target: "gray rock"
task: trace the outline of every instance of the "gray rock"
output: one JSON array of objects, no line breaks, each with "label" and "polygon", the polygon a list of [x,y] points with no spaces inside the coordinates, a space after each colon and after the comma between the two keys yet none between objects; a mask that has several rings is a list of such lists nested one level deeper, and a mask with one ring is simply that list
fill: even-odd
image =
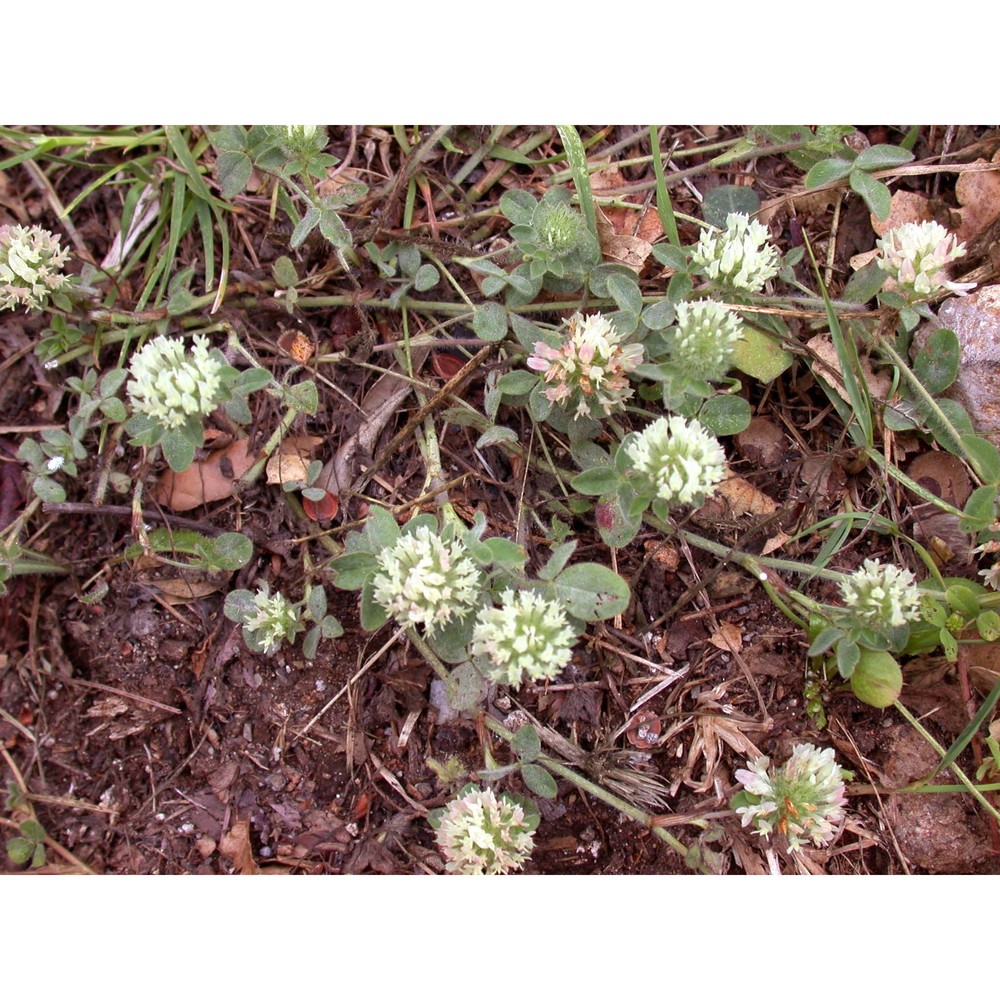
[{"label": "gray rock", "polygon": [[942,327],[953,330],[958,338],[962,352],[958,376],[955,382],[944,395],[954,399],[966,408],[976,429],[1000,447],[1000,285],[991,285],[965,297],[955,297],[947,300],[940,306],[937,325],[925,324],[918,329],[913,340],[913,355],[920,351],[933,331]]}]

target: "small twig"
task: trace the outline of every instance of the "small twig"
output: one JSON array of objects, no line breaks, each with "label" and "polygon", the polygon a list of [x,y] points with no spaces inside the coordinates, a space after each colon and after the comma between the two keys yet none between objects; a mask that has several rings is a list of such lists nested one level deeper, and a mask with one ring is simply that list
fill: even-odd
[{"label": "small twig", "polygon": [[327,174],[327,180],[331,180],[341,174],[350,164],[353,159],[356,147],[357,135],[357,125],[350,125],[350,137],[348,150],[340,164],[334,169]]},{"label": "small twig", "polygon": [[[61,502],[63,503],[43,503],[42,510],[46,513],[91,514],[100,516],[119,517],[133,517],[132,506],[85,503]],[[160,511],[145,509],[140,513],[144,520],[161,522],[176,527],[187,528],[212,536],[222,535],[226,529],[218,528],[201,521],[173,515],[168,515]]]},{"label": "small twig", "polygon": [[63,682],[72,686],[76,686],[98,690],[147,705],[171,714],[179,715],[183,714],[182,710],[162,703],[146,697],[96,682],[73,678],[63,678]]},{"label": "small twig", "polygon": [[0,707],[0,718],[2,718],[24,735],[31,742],[37,742],[37,737],[18,720],[7,712],[1,705]]},{"label": "small twig", "polygon": [[385,463],[419,424],[431,413],[449,399],[457,386],[482,363],[495,348],[495,344],[487,344],[472,358],[427,401],[414,412],[400,431],[396,433],[386,446],[379,450],[379,455],[365,472],[369,476],[380,470]]}]

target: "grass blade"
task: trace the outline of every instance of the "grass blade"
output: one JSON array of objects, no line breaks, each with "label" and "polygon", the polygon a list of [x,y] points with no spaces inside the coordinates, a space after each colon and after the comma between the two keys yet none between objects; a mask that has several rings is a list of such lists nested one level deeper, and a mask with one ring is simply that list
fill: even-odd
[{"label": "grass blade", "polygon": [[214,280],[214,222],[212,212],[209,204],[199,198],[195,203],[195,210],[202,237],[204,268],[204,286],[206,295],[212,291]]},{"label": "grass blade", "polygon": [[184,177],[192,192],[195,196],[211,203],[216,202],[202,176],[198,166],[179,128],[175,126],[166,126],[166,133],[171,149],[186,172]]},{"label": "grass blade", "polygon": [[[845,337],[816,262],[809,239],[803,233],[806,246],[823,300],[831,336],[841,369],[840,373],[849,398],[853,419],[846,425],[856,445],[872,449],[874,444],[874,423],[870,398],[867,387],[857,374],[861,369],[859,356],[852,336]],[[859,429],[861,441],[858,434],[853,428]]]},{"label": "grass blade", "polygon": [[969,743],[980,728],[991,714],[994,706],[1000,698],[1000,682],[998,682],[987,696],[969,724],[956,739],[947,752],[936,769],[936,773],[951,766]]},{"label": "grass blade", "polygon": [[656,181],[656,194],[657,208],[665,234],[672,245],[680,247],[680,239],[669,193],[666,184],[658,135],[658,126],[650,126],[650,138],[654,170]]},{"label": "grass blade", "polygon": [[559,125],[557,129],[563,144],[579,198],[581,209],[591,233],[597,238],[596,211],[590,183],[586,155],[581,139],[575,127],[570,125]]}]

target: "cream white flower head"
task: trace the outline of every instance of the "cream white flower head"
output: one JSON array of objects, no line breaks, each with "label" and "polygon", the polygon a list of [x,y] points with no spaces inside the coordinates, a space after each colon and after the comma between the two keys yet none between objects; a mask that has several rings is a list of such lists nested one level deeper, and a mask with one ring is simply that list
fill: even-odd
[{"label": "cream white flower head", "polygon": [[431,635],[441,626],[468,613],[478,598],[481,588],[480,574],[461,541],[444,542],[425,525],[421,525],[414,532],[401,535],[394,545],[380,551],[375,558],[381,570],[374,578],[373,598],[402,624],[423,625]]},{"label": "cream white flower head", "polygon": [[876,260],[877,266],[888,274],[896,283],[898,292],[912,302],[935,297],[940,291],[949,291],[957,295],[964,295],[975,286],[975,282],[961,283],[949,281],[945,270],[949,264],[966,254],[965,244],[958,244],[956,237],[936,222],[927,221],[920,223],[906,223],[891,230],[876,243],[882,253]]},{"label": "cream white flower head", "polygon": [[245,630],[253,633],[267,655],[273,653],[284,640],[292,641],[301,629],[296,608],[279,591],[271,595],[268,587],[265,583],[258,590],[254,597],[254,611],[245,618],[244,623]]},{"label": "cream white flower head", "polygon": [[871,625],[887,628],[896,628],[919,618],[920,595],[914,575],[910,571],[891,564],[883,564],[877,559],[866,559],[861,567],[839,584],[845,603],[857,616]]},{"label": "cream white flower head", "polygon": [[729,362],[736,344],[743,336],[743,325],[738,315],[718,301],[709,299],[690,303],[679,303],[676,307],[676,331],[671,362],[689,378],[711,381],[722,379],[729,367]]},{"label": "cream white flower head", "polygon": [[757,220],[751,221],[747,215],[740,213],[729,213],[726,229],[722,234],[704,229],[692,253],[692,262],[701,268],[706,277],[712,281],[740,291],[757,292],[762,290],[766,282],[778,273],[779,255],[775,247],[769,243],[768,229]]},{"label": "cream white flower head", "polygon": [[69,277],[60,273],[69,256],[69,251],[60,247],[60,238],[38,226],[2,225],[0,229],[0,309],[23,307],[30,309],[41,309],[46,305],[49,295],[69,285]]},{"label": "cream white flower head", "polygon": [[445,858],[447,872],[466,875],[503,874],[522,867],[533,849],[533,833],[527,821],[522,806],[502,795],[499,800],[491,789],[482,790],[474,787],[449,803],[437,819],[436,840]]},{"label": "cream white flower head", "polygon": [[577,312],[566,323],[565,340],[560,348],[554,348],[540,339],[536,344],[533,353],[526,362],[529,368],[543,374],[544,380],[549,386],[544,393],[549,400],[573,412],[573,416],[599,419],[621,409],[633,392],[626,375],[643,362],[643,347],[637,344],[623,345],[612,323],[601,312],[585,316]]},{"label": "cream white flower head", "polygon": [[472,655],[485,658],[489,664],[486,673],[491,681],[517,686],[521,684],[525,675],[534,681],[555,678],[571,659],[575,635],[569,626],[563,608],[556,602],[547,600],[536,592],[522,591],[516,594],[508,589],[501,596],[501,607],[482,609],[477,618],[470,649]]},{"label": "cream white flower head", "polygon": [[680,416],[660,417],[626,444],[626,451],[638,476],[640,484],[644,483],[660,499],[676,505],[692,504],[699,507],[725,477],[725,454],[718,440],[695,420],[688,421]]},{"label": "cream white flower head", "polygon": [[736,809],[744,827],[753,825],[758,835],[768,835],[775,830],[787,838],[789,852],[799,851],[808,840],[818,847],[829,845],[836,836],[838,824],[843,820],[846,801],[844,774],[835,760],[835,752],[830,747],[821,751],[811,744],[795,745],[791,757],[781,768],[772,768],[769,756],[761,756],[748,763],[748,770],[736,770],[735,777],[743,786],[749,803]]},{"label": "cream white flower head", "polygon": [[168,431],[180,428],[193,419],[202,417],[212,412],[220,402],[222,361],[210,353],[207,338],[196,334],[193,348],[186,352],[183,340],[160,335],[147,343],[132,357],[129,368],[133,376],[126,388],[135,412],[146,414]]}]

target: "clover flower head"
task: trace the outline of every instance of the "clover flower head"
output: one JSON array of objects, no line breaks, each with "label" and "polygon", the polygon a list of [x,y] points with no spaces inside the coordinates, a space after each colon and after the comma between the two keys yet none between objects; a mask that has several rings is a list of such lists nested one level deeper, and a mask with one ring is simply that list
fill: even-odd
[{"label": "clover flower head", "polygon": [[566,321],[567,331],[561,347],[555,348],[539,339],[527,363],[528,368],[543,374],[544,381],[551,386],[543,392],[550,401],[573,411],[574,417],[590,417],[598,419],[620,409],[633,392],[626,375],[643,361],[643,347],[636,344],[623,345],[614,325],[600,312],[584,317],[579,311]]},{"label": "clover flower head", "polygon": [[796,852],[809,840],[817,847],[827,846],[836,836],[836,825],[843,820],[846,801],[843,771],[835,761],[835,751],[831,748],[820,750],[810,744],[794,745],[791,758],[781,768],[771,768],[770,757],[762,756],[747,764],[749,769],[736,770],[735,777],[744,786],[744,796],[750,803],[736,809],[744,827],[753,825],[758,835],[768,835],[775,830],[786,837],[789,851]]},{"label": "clover flower head", "polygon": [[473,656],[484,656],[488,662],[486,673],[491,681],[517,686],[521,684],[525,675],[532,680],[554,679],[571,659],[575,635],[560,604],[532,591],[513,592],[507,589],[501,596],[501,608],[483,608],[477,617],[470,649]]},{"label": "clover flower head", "polygon": [[727,217],[726,230],[721,233],[703,230],[692,252],[692,260],[711,281],[734,289],[751,292],[759,292],[769,280],[778,273],[779,254],[776,248],[769,243],[769,233],[764,225],[742,213],[730,213]]},{"label": "clover flower head", "polygon": [[866,559],[861,567],[840,583],[841,591],[846,605],[853,610],[858,617],[873,625],[888,628],[895,628],[920,618],[920,595],[914,575],[908,570],[892,564],[883,564],[878,560]]},{"label": "clover flower head", "polygon": [[279,647],[282,641],[294,641],[296,634],[302,629],[296,608],[279,592],[270,595],[268,584],[263,583],[254,596],[253,603],[254,610],[244,620],[244,628],[255,636],[265,654],[270,655]]},{"label": "clover flower head", "polygon": [[436,840],[446,860],[446,870],[454,874],[473,875],[485,874],[489,875],[504,874],[511,870],[520,869],[529,856],[533,847],[533,833],[522,806],[502,794],[498,800],[492,790],[473,787],[447,805],[438,818]]},{"label": "clover flower head", "polygon": [[268,131],[273,139],[285,155],[292,158],[308,158],[323,150],[327,143],[327,131],[319,125],[278,125],[267,127]]},{"label": "clover flower head", "polygon": [[589,234],[582,216],[567,203],[559,202],[552,204],[541,202],[532,220],[537,242],[556,257],[568,255],[579,248],[581,241],[587,238]]},{"label": "clover flower head", "polygon": [[23,307],[27,309],[40,309],[45,306],[50,294],[69,285],[69,277],[60,273],[69,256],[69,251],[60,247],[59,237],[38,226],[2,225],[0,229],[0,309]]},{"label": "clover flower head", "polygon": [[318,133],[319,126],[315,125],[286,125],[284,130],[289,141],[312,141]]},{"label": "clover flower head", "polygon": [[877,266],[884,271],[896,282],[899,293],[912,302],[931,298],[941,291],[949,291],[957,295],[964,295],[975,286],[975,282],[963,283],[949,281],[945,270],[950,263],[966,254],[965,244],[958,244],[956,237],[936,222],[927,221],[920,223],[907,223],[890,230],[876,243],[882,253],[876,260]]},{"label": "clover flower head", "polygon": [[736,344],[743,334],[743,323],[735,312],[726,308],[722,303],[710,299],[691,303],[679,303],[676,308],[677,329],[674,339],[674,351],[671,359],[686,376],[711,382],[723,377],[729,366],[729,362]]},{"label": "clover flower head", "polygon": [[403,534],[393,546],[384,549],[375,557],[381,570],[374,578],[374,599],[402,624],[421,624],[430,635],[453,618],[463,618],[477,601],[481,587],[480,574],[460,541],[444,542],[425,525],[421,525],[412,534]]},{"label": "clover flower head", "polygon": [[186,352],[183,340],[161,335],[150,341],[132,357],[129,368],[134,378],[127,383],[127,391],[135,411],[146,414],[167,430],[174,430],[183,426],[195,417],[202,417],[212,412],[220,401],[222,361],[210,354],[207,338],[196,334],[191,352]]},{"label": "clover flower head", "polygon": [[691,504],[699,507],[725,477],[725,454],[718,440],[695,420],[688,421],[680,416],[660,417],[626,444],[626,452],[641,480],[645,480],[656,497],[677,505]]}]

